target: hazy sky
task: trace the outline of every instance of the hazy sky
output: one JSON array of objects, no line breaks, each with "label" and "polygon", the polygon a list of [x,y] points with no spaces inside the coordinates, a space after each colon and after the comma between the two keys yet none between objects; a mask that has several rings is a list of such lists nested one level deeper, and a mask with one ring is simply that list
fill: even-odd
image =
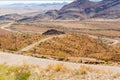
[{"label": "hazy sky", "polygon": [[[75,0],[0,0],[0,5],[10,4],[17,3],[51,3],[55,2],[57,3],[60,2],[58,3],[67,2],[71,2]],[[93,1],[102,1],[100,0],[90,0]]]}]

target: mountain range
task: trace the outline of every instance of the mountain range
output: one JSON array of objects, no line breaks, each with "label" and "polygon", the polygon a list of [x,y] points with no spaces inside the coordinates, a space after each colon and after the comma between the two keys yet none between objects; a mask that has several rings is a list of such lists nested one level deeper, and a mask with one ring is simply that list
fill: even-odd
[{"label": "mountain range", "polygon": [[87,0],[75,0],[75,1],[67,5],[64,6],[59,10],[55,12],[59,15],[55,18],[58,19],[79,19],[94,18],[108,18],[112,19],[116,18],[120,18],[120,0],[105,0],[98,2],[94,2]]},{"label": "mountain range", "polygon": [[55,6],[53,5],[62,6],[68,4],[68,2],[63,2],[61,3],[57,2],[59,3],[54,2],[52,3],[18,3],[8,4],[0,5],[0,7],[38,7],[45,6],[43,7],[48,6]]},{"label": "mountain range", "polygon": [[[21,21],[36,20],[80,20],[87,19],[96,18],[115,19],[120,18],[120,0],[105,0],[98,2],[94,2],[87,0],[77,0],[73,1],[73,2],[62,7],[61,9],[57,10],[48,10],[47,12],[40,14],[42,13],[33,16],[31,17],[32,16],[23,17],[20,19],[18,20]],[[0,18],[0,19],[5,19],[3,17],[1,18],[1,15]],[[5,18],[5,15],[4,16]]]}]

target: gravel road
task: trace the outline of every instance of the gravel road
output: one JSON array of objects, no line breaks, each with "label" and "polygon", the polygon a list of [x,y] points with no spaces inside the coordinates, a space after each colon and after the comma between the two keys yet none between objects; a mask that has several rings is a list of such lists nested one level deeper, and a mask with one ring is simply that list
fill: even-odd
[{"label": "gravel road", "polygon": [[56,36],[51,36],[44,39],[40,40],[39,41],[27,46],[19,51],[20,52],[24,52],[29,50],[35,47],[35,46],[40,44],[41,43],[51,39],[57,37],[62,37],[66,35],[54,35]]},{"label": "gravel road", "polygon": [[12,30],[7,27],[9,27],[15,22],[11,22],[9,23],[4,25],[0,27],[1,29],[11,32],[18,32],[13,30]]},{"label": "gravel road", "polygon": [[108,71],[110,71],[114,73],[120,73],[120,67],[116,66],[110,66],[96,65],[89,64],[75,63],[69,62],[59,61],[46,59],[36,58],[28,56],[14,54],[2,52],[0,52],[0,64],[15,65],[20,65],[24,64],[29,65],[37,65],[42,67],[46,67],[51,64],[62,64],[67,67],[72,69],[76,69],[80,67],[82,65],[91,67],[97,69]]}]

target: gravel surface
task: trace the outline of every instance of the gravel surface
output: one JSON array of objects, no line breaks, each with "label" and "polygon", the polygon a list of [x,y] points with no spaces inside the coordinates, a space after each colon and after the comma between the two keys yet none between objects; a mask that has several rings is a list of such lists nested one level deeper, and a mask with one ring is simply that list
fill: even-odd
[{"label": "gravel surface", "polygon": [[0,52],[0,64],[15,65],[20,65],[24,64],[31,65],[37,65],[41,66],[46,67],[51,64],[56,64],[54,63],[59,64],[57,63],[62,64],[67,67],[72,69],[76,69],[80,67],[82,65],[97,69],[105,70],[106,71],[110,71],[114,73],[120,73],[120,67],[118,66],[109,66],[97,65],[85,64],[77,63],[67,62],[52,60],[47,59],[35,58],[33,57],[20,55],[8,53]]}]

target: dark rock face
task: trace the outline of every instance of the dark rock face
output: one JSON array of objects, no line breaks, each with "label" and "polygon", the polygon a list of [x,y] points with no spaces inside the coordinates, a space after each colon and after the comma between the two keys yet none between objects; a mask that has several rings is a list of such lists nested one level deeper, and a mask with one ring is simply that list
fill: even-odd
[{"label": "dark rock face", "polygon": [[46,12],[45,15],[47,15],[47,16],[51,18],[49,19],[55,19],[66,20],[70,20],[70,19],[72,20],[77,19],[81,20],[79,19],[95,18],[104,18],[113,19],[120,18],[120,0],[105,0],[98,2],[94,2],[87,0],[76,0],[71,3],[62,7],[61,9],[57,11],[58,10],[54,10]]},{"label": "dark rock face", "polygon": [[95,8],[95,10],[96,14],[92,17],[95,18],[108,18],[112,19],[116,18],[120,18],[120,0],[105,0],[101,2],[103,4],[99,7]]},{"label": "dark rock face", "polygon": [[[120,0],[104,0],[100,2],[92,2],[88,0],[75,0],[75,1],[69,4],[64,6],[63,8],[58,11],[59,17],[60,18],[67,18],[67,19],[72,17],[76,19],[78,18],[81,19],[79,18],[84,18],[82,19],[87,18],[120,18]],[[76,17],[77,15],[77,18]]]},{"label": "dark rock face", "polygon": [[65,34],[65,32],[59,31],[54,29],[50,29],[52,30],[49,30],[43,33],[43,35],[54,35],[59,34],[57,35],[64,34]]},{"label": "dark rock face", "polygon": [[[83,18],[81,19],[88,18],[89,14],[91,15],[92,13],[93,15],[95,14],[91,12],[94,12],[94,6],[95,8],[98,3],[99,5],[99,3],[88,1],[90,0],[77,0],[69,4],[64,6],[63,8],[59,10],[59,15],[63,17],[64,17],[65,14],[67,18],[69,18],[73,17],[73,19],[80,19]],[[77,16],[77,18],[75,17],[73,16]]]}]

